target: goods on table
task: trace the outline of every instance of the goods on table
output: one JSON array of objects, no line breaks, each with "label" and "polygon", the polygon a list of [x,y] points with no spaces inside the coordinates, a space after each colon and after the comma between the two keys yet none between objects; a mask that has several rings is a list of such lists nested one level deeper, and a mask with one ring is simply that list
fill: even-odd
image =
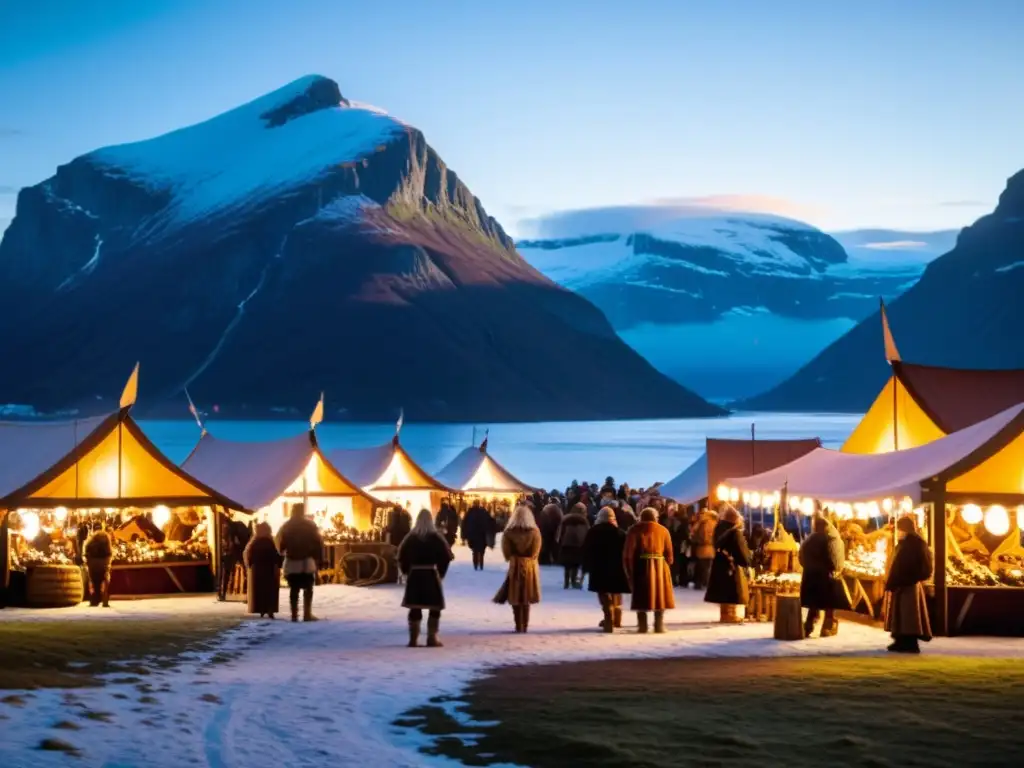
[{"label": "goods on table", "polygon": [[847,553],[843,571],[845,575],[860,578],[879,578],[885,576],[887,561],[887,547],[885,541],[879,540],[874,548],[857,547]]},{"label": "goods on table", "polygon": [[757,586],[774,587],[777,591],[781,592],[792,591],[798,593],[802,577],[800,573],[775,573],[763,572],[755,575],[752,584]]}]

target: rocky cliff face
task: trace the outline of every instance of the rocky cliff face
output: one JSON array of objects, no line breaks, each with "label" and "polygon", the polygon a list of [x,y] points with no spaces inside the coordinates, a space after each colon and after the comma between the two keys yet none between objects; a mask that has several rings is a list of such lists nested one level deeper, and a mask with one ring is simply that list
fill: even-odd
[{"label": "rocky cliff face", "polygon": [[[962,230],[952,251],[930,263],[919,282],[887,308],[891,327],[902,357],[909,362],[950,367],[999,369],[1024,368],[1024,347],[1020,330],[1024,323],[1024,306],[1019,298],[1024,294],[1024,170],[1010,178],[994,212]],[[859,411],[868,407],[890,373],[883,354],[881,320],[877,311],[830,346],[784,383],[748,401],[745,406],[758,409]]]},{"label": "rocky cliff face", "polygon": [[551,278],[589,299],[602,309],[620,335],[664,372],[709,398],[737,398],[751,395],[788,376],[828,344],[878,308],[878,297],[896,297],[917,280],[924,264],[910,259],[877,258],[874,249],[849,254],[835,238],[802,222],[768,215],[732,211],[674,208],[669,206],[590,210],[561,215],[538,224],[544,237],[520,241],[517,246],[526,259]]},{"label": "rocky cliff face", "polygon": [[[329,411],[363,419],[392,418],[400,407],[416,419],[473,420],[703,416],[721,412],[662,376],[618,339],[598,309],[545,279],[519,257],[506,233],[427,143],[422,133],[376,110],[347,101],[332,80],[313,75],[206,122],[142,142],[98,150],[60,167],[52,178],[19,193],[16,216],[0,243],[0,355],[11,374],[0,379],[0,403],[30,404],[40,410],[108,408],[134,361],[142,361],[142,411],[181,413],[180,393],[186,386],[201,405],[219,404],[220,413],[253,418],[276,414],[304,415],[319,392],[326,389]],[[596,361],[609,363],[599,385],[581,370]]]}]

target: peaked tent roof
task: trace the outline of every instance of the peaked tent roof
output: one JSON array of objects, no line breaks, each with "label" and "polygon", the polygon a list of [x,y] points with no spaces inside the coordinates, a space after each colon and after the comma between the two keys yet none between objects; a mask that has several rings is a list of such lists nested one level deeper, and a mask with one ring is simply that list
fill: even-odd
[{"label": "peaked tent roof", "polygon": [[471,446],[460,452],[457,456],[435,475],[436,479],[449,488],[468,492],[473,491],[484,493],[525,493],[537,490],[522,482],[491,457],[483,445],[479,448]]},{"label": "peaked tent roof", "polygon": [[27,506],[111,507],[144,506],[159,504],[202,505],[214,503],[236,510],[243,509],[239,503],[178,467],[155,446],[131,417],[127,408],[100,418],[58,423],[14,424],[2,423],[0,431],[0,507]]},{"label": "peaked tent roof", "polygon": [[360,496],[378,503],[328,462],[321,452],[311,431],[305,431],[292,437],[275,440],[250,442],[224,440],[204,431],[199,441],[182,466],[197,477],[223,490],[241,503],[246,510],[256,511],[269,505],[286,493],[296,480],[302,478],[311,462],[315,461],[315,473],[312,480],[316,487],[309,495],[334,496]]},{"label": "peaked tent roof", "polygon": [[877,453],[916,447],[984,420],[1024,400],[1024,370],[977,370],[936,367],[893,361],[892,375],[866,414],[843,446],[842,451],[854,453]]},{"label": "peaked tent roof", "polygon": [[[776,469],[752,476],[728,478],[723,482],[740,490],[764,492],[777,491],[787,485],[790,494],[837,501],[864,501],[889,497],[899,498],[908,496],[916,502],[923,498],[923,485],[934,479],[947,482],[949,490],[960,493],[1024,495],[1024,474],[1019,469],[1024,463],[1024,402],[962,430],[915,448],[878,454],[858,454],[819,448],[796,460]],[[1016,466],[1017,471],[1012,473],[986,471],[1004,465]]]},{"label": "peaked tent roof", "polygon": [[[397,437],[385,444],[363,448],[341,448],[328,451],[326,455],[329,462],[354,483],[364,489],[373,487],[386,488],[394,490],[416,490],[449,492],[454,490],[433,477],[420,467],[403,448]],[[385,478],[396,459],[400,464],[392,478]],[[387,481],[377,487],[382,478]]]},{"label": "peaked tent roof", "polygon": [[687,469],[660,488],[661,495],[683,504],[693,503],[711,495],[718,484],[728,477],[763,472],[779,467],[820,447],[822,442],[817,438],[785,439],[738,439],[706,438],[705,453]]},{"label": "peaked tent roof", "polygon": [[658,488],[662,497],[674,500],[681,504],[693,504],[708,496],[708,461],[707,452],[703,452],[701,456],[682,472]]}]

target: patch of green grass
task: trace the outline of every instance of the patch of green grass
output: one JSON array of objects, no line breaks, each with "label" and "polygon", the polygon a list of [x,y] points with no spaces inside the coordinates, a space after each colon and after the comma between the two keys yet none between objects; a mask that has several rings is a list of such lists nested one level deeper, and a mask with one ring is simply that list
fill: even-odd
[{"label": "patch of green grass", "polygon": [[1020,765],[1024,666],[1013,660],[925,657],[822,657],[806,659],[685,659],[610,661],[502,668],[470,685],[463,703],[466,714],[481,725],[467,726],[435,703],[408,712],[394,724],[418,729],[435,739],[425,752],[452,757],[472,766],[506,762],[543,768],[569,765],[594,768],[694,765],[751,768],[780,765],[790,768],[809,768],[822,765],[963,767]]},{"label": "patch of green grass", "polygon": [[114,682],[135,682],[134,678],[150,674],[150,665],[167,666],[175,664],[176,657],[202,643],[208,646],[211,639],[240,623],[242,618],[177,616],[165,619],[59,619],[25,622],[3,622],[0,629],[0,689],[67,688],[102,685],[99,675],[115,673],[126,675]]}]

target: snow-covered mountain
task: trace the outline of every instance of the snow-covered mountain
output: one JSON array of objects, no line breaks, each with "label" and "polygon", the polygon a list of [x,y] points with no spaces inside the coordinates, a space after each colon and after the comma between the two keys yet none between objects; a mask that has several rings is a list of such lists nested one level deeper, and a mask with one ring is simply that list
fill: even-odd
[{"label": "snow-covered mountain", "polygon": [[[558,214],[526,222],[530,236],[517,242],[519,252],[545,275],[596,303],[606,314],[621,337],[665,373],[711,399],[733,399],[756,393],[783,379],[877,308],[880,296],[891,300],[916,282],[928,259],[912,247],[893,246],[899,233],[843,233],[853,250],[850,255],[838,239],[802,222],[773,215],[672,205],[591,209]],[[869,247],[884,242],[889,250]]]},{"label": "snow-covered mountain", "polygon": [[[721,412],[659,373],[619,339],[598,309],[534,271],[516,252],[511,239],[427,143],[420,131],[374,108],[344,99],[335,81],[312,75],[210,120],[145,141],[97,150],[58,168],[54,176],[19,193],[14,219],[0,244],[0,356],[11,375],[0,377],[0,403],[28,404],[41,410],[105,407],[136,360],[143,362],[144,405],[168,401],[167,412],[182,413],[179,394],[187,386],[197,401],[242,418],[280,413],[304,416],[320,391],[327,390],[329,410],[358,418],[392,418],[403,406],[409,419],[496,420],[714,415]],[[612,364],[600,387],[579,387],[570,351]]]},{"label": "snow-covered mountain", "polygon": [[[887,312],[899,351],[905,360],[920,364],[966,368],[995,369],[1024,368],[1024,342],[1020,333],[1024,322],[1021,298],[1024,293],[1024,169],[1009,179],[994,211],[960,232],[952,249],[929,264],[919,282],[890,305]],[[884,359],[880,316],[877,311],[822,351],[786,381],[747,401],[745,407],[775,410],[807,410],[864,411],[892,372]]]}]

